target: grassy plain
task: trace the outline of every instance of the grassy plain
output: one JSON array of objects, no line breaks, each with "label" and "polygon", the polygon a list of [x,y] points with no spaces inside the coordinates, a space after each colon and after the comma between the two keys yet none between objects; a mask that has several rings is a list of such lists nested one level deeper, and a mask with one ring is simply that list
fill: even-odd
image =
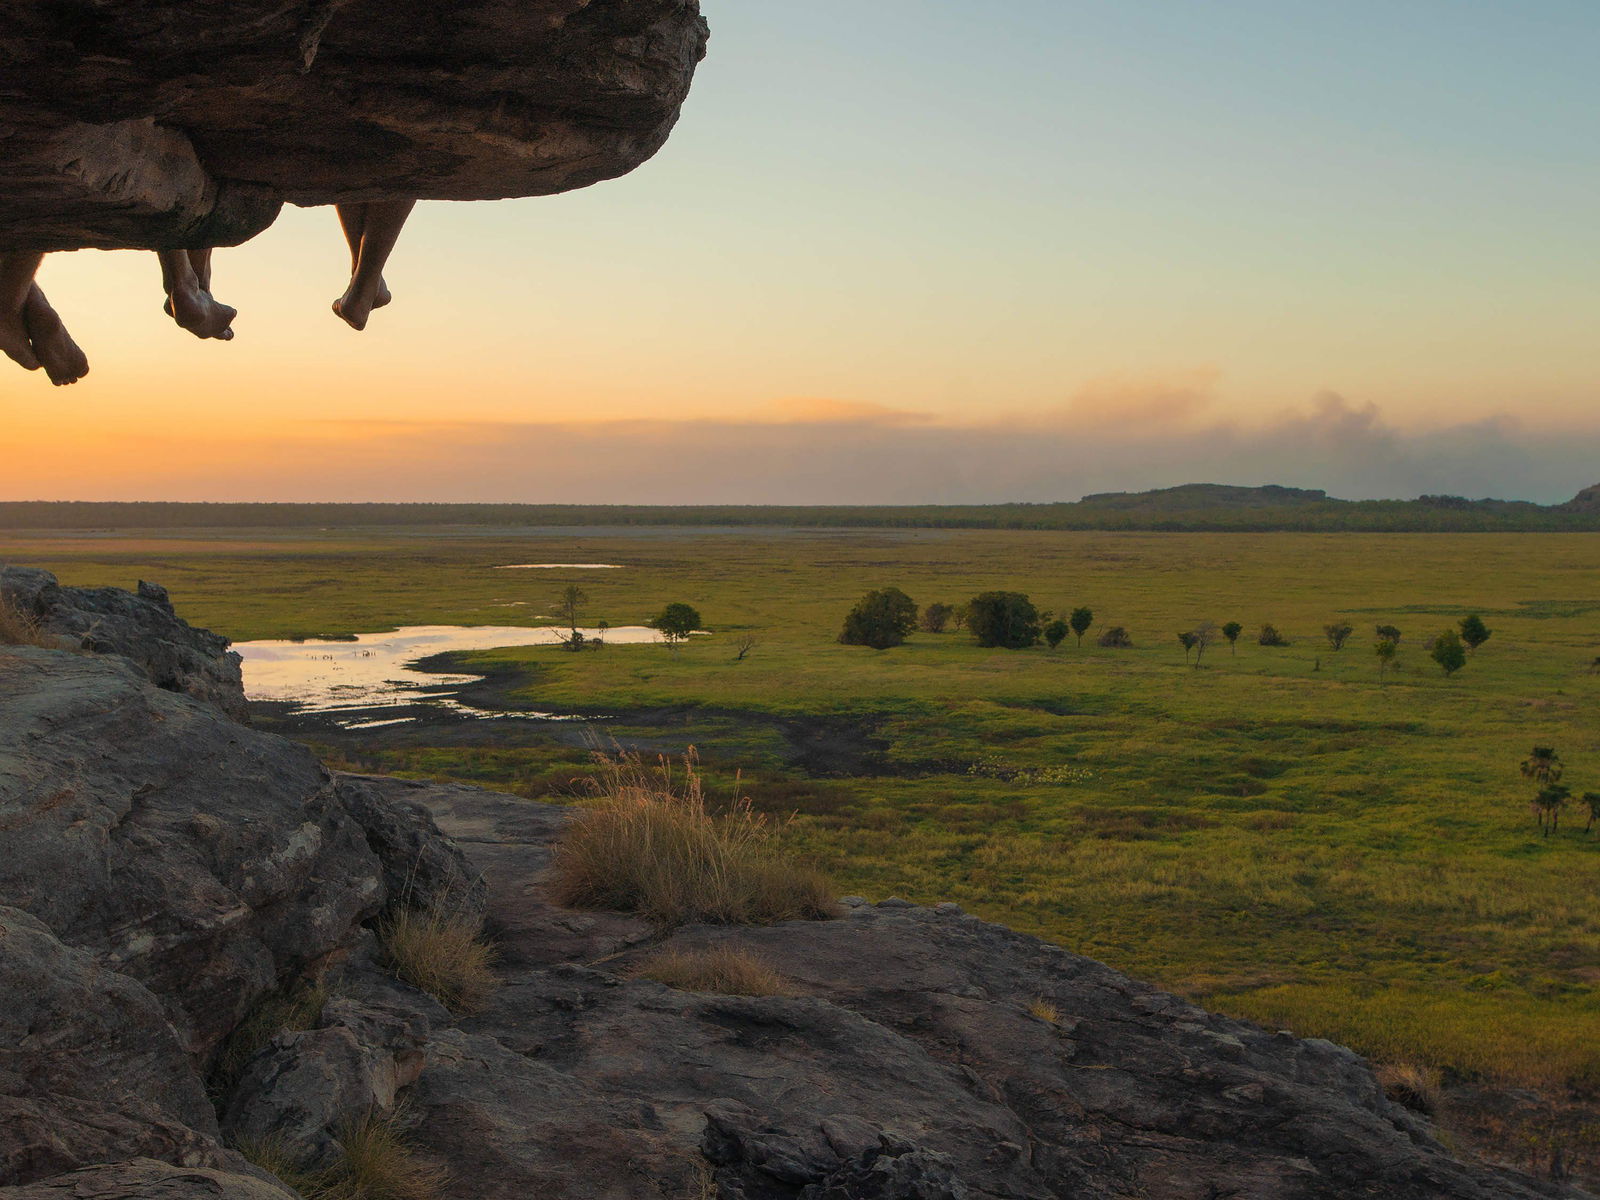
[{"label": "grassy plain", "polygon": [[[676,599],[695,605],[715,633],[677,648],[509,649],[473,657],[528,707],[621,714],[608,730],[668,752],[693,741],[726,795],[737,771],[758,807],[795,816],[790,835],[850,892],[956,902],[1238,1015],[1471,1076],[1600,1091],[1600,842],[1569,814],[1558,837],[1540,838],[1517,765],[1535,743],[1557,746],[1576,794],[1600,784],[1600,557],[1597,535],[1210,534],[745,530],[318,532],[129,536],[0,534],[0,559],[46,566],[73,584],[166,583],[185,617],[238,639],[352,632],[423,623],[534,624],[568,582],[589,593],[588,618],[636,624]],[[867,589],[893,584],[922,602],[957,602],[990,587],[1026,591],[1044,608],[1093,607],[1097,622],[1083,645],[1015,652],[978,649],[965,634],[919,635],[882,653],[834,643],[845,609]],[[586,766],[581,750],[523,723],[520,736],[378,732],[349,753],[396,772],[460,778],[560,800]],[[1425,641],[1471,611],[1495,631],[1462,672],[1448,679],[1426,658]],[[1175,634],[1205,618],[1246,624],[1236,655],[1214,646],[1201,669],[1189,668]],[[1402,628],[1401,670],[1380,685],[1371,629],[1380,621]],[[494,571],[499,563],[620,562],[619,572]],[[1112,623],[1132,631],[1133,650],[1098,649],[1093,636]],[[1358,630],[1342,653],[1331,652],[1320,629],[1341,618]],[[1293,641],[1282,649],[1257,647],[1253,630],[1270,620]],[[747,632],[758,642],[742,663],[732,647]]]}]

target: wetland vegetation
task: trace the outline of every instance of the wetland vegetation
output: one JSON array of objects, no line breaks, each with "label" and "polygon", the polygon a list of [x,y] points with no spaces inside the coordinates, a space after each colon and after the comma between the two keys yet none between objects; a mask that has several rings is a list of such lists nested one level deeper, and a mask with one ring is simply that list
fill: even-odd
[{"label": "wetland vegetation", "polygon": [[[186,618],[239,639],[363,633],[416,624],[495,625],[554,610],[564,587],[582,585],[585,621],[642,626],[673,602],[694,607],[712,636],[576,654],[551,646],[505,647],[451,658],[507,707],[611,718],[597,729],[648,755],[698,748],[710,804],[741,794],[786,826],[791,843],[850,892],[958,903],[1240,1016],[1346,1042],[1386,1062],[1581,1095],[1600,1092],[1600,837],[1570,817],[1547,837],[1532,804],[1545,785],[1521,771],[1533,747],[1555,748],[1574,798],[1600,787],[1600,540],[1586,534],[1459,535],[621,529],[552,534],[413,530],[0,535],[0,557],[50,568],[71,584],[166,583]],[[577,723],[461,720],[347,731],[264,716],[359,768],[469,781],[542,798],[576,799],[594,767]],[[983,593],[1021,593],[1059,621],[1090,608],[1088,633],[1021,649],[983,648],[968,628],[906,629],[904,643],[881,650],[838,642],[842,619],[866,593],[888,588],[952,609]],[[1493,634],[1448,675],[1429,657],[1438,637],[1475,614]],[[1223,635],[1200,664],[1172,633],[1209,622]],[[615,571],[496,571],[497,565],[548,562],[621,564]]]}]

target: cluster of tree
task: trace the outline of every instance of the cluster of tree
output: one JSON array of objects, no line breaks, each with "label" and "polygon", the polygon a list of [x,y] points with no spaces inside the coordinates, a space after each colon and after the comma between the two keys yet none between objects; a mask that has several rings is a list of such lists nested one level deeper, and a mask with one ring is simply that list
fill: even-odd
[{"label": "cluster of tree", "polygon": [[[1560,816],[1572,800],[1572,790],[1560,782],[1564,773],[1564,765],[1553,746],[1535,746],[1528,757],[1520,765],[1521,774],[1539,788],[1530,804],[1542,834],[1547,837],[1558,831]],[[1586,791],[1578,798],[1588,814],[1584,832],[1586,836],[1591,832],[1596,821],[1600,819],[1600,792]]]},{"label": "cluster of tree", "polygon": [[1430,647],[1430,656],[1448,677],[1466,665],[1468,658],[1493,634],[1475,613],[1458,621],[1458,629],[1446,629],[1433,640]]},{"label": "cluster of tree", "polygon": [[[1026,594],[1009,591],[983,592],[960,606],[932,602],[920,610],[902,589],[891,587],[868,592],[848,613],[838,640],[842,643],[884,649],[902,644],[913,630],[938,633],[968,629],[980,646],[1023,650],[1044,641],[1055,650],[1070,632],[1079,645],[1095,620],[1091,608],[1077,607],[1064,620],[1037,608]],[[1108,643],[1102,637],[1101,645],[1128,645],[1126,630],[1117,630],[1123,640]]]}]

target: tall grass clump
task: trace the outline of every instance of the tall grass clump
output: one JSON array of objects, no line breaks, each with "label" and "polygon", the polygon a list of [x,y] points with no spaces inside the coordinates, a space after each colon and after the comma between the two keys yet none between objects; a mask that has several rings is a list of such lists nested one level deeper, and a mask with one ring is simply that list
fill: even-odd
[{"label": "tall grass clump", "polygon": [[24,612],[7,597],[0,595],[0,645],[23,645],[49,648],[54,645],[54,639],[42,631],[38,623],[32,615]]},{"label": "tall grass clump", "polygon": [[399,906],[379,924],[378,934],[387,964],[399,978],[428,993],[453,1012],[469,1012],[481,1005],[499,985],[493,969],[495,950],[483,937],[479,921],[441,906],[422,908]]},{"label": "tall grass clump", "polygon": [[574,817],[554,853],[552,893],[557,902],[573,907],[635,913],[666,929],[695,921],[722,924],[767,924],[790,919],[825,919],[835,914],[836,906],[830,887],[820,873],[785,856],[781,842],[783,827],[754,810],[749,800],[740,797],[719,812],[708,805],[692,748],[678,771],[664,758],[652,766],[629,754],[599,756],[604,769],[596,783],[598,798]]},{"label": "tall grass clump", "polygon": [[734,996],[757,997],[792,995],[793,989],[785,978],[759,957],[736,947],[723,945],[700,949],[681,950],[669,949],[658,952],[640,963],[632,973],[636,977],[655,981],[678,990]]},{"label": "tall grass clump", "polygon": [[446,1170],[422,1157],[408,1145],[395,1114],[370,1114],[341,1126],[336,1133],[342,1152],[334,1162],[322,1167],[308,1167],[282,1142],[242,1143],[236,1147],[250,1161],[275,1176],[306,1200],[440,1200],[449,1178]]}]

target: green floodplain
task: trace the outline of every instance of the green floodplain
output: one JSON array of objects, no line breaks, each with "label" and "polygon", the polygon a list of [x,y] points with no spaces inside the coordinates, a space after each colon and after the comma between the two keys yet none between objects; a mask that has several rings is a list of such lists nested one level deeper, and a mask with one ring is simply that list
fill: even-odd
[{"label": "green floodplain", "polygon": [[[236,639],[347,634],[417,624],[541,624],[569,583],[584,590],[583,623],[642,624],[673,600],[693,604],[712,633],[676,647],[512,648],[463,657],[504,705],[610,717],[591,728],[650,753],[680,754],[692,743],[724,798],[738,790],[789,824],[794,851],[818,861],[847,893],[955,902],[1238,1016],[1344,1042],[1379,1059],[1435,1065],[1463,1077],[1591,1093],[1600,1088],[1600,825],[1587,835],[1581,794],[1600,787],[1600,538],[1592,534],[1153,533],[679,527],[551,530],[437,529],[0,533],[0,560],[47,567],[71,585],[165,583],[185,618]],[[451,722],[346,734],[299,732],[338,761],[402,774],[463,780],[542,798],[576,799],[592,760],[573,727],[527,722]],[[1016,590],[1062,615],[1083,604],[1096,615],[1082,646],[981,649],[966,632],[922,633],[885,652],[836,643],[845,612],[867,590],[898,586],[919,603],[960,603],[986,589]],[[1542,836],[1519,765],[1537,744],[1557,748],[1575,799],[1554,836]],[[1475,612],[1493,636],[1449,678],[1427,656],[1428,641]],[[1176,635],[1204,620],[1244,623],[1235,653],[1219,642],[1194,669]],[[1398,668],[1380,681],[1374,626],[1401,629]],[[610,571],[501,571],[499,565],[544,562],[621,564]],[[1112,624],[1128,628],[1132,649],[1100,648],[1096,636]],[[1331,650],[1322,627],[1342,620],[1356,629],[1342,651]],[[1291,643],[1268,649],[1254,637],[1270,621]]]}]

